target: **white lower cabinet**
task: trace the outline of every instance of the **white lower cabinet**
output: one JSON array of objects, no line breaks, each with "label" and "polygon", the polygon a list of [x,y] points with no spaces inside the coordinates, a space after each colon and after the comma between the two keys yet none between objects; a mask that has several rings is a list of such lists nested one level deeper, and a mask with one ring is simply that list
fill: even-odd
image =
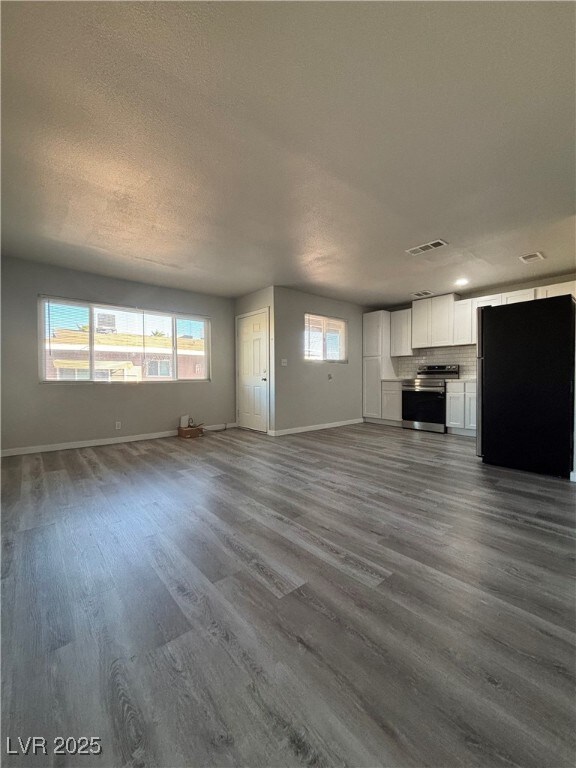
[{"label": "white lower cabinet", "polygon": [[446,407],[446,426],[453,429],[468,430],[472,433],[476,430],[476,381],[455,381],[447,382]]},{"label": "white lower cabinet", "polygon": [[400,422],[402,419],[402,394],[400,381],[383,381],[381,388],[381,418],[388,420]]},{"label": "white lower cabinet", "polygon": [[463,391],[462,393],[447,393],[446,398],[446,427],[460,428],[463,429],[465,421],[465,395]]},{"label": "white lower cabinet", "polygon": [[476,396],[476,392],[472,393],[466,392],[464,396],[465,400],[464,427],[465,429],[476,430],[477,425],[476,422],[476,407],[477,403]]},{"label": "white lower cabinet", "polygon": [[363,360],[363,416],[371,418],[381,418],[381,357],[365,357]]}]

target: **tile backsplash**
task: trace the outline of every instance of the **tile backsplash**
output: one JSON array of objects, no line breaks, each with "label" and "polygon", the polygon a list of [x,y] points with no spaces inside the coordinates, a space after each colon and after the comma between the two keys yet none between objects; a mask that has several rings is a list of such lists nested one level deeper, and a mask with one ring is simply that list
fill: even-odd
[{"label": "tile backsplash", "polygon": [[415,354],[410,357],[393,357],[392,361],[395,373],[400,378],[414,378],[420,365],[435,364],[458,364],[460,368],[460,378],[476,378],[476,345],[461,346],[437,347],[414,350]]}]

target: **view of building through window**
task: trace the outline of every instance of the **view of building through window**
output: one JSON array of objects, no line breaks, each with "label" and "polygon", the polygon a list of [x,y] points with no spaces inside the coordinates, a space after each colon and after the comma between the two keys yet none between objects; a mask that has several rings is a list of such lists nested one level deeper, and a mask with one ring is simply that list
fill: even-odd
[{"label": "view of building through window", "polygon": [[347,325],[346,321],[319,315],[305,314],[305,334],[304,355],[306,360],[331,361],[346,361],[347,357]]},{"label": "view of building through window", "polygon": [[120,308],[54,299],[42,299],[43,334],[43,364],[42,379],[49,381],[98,381],[121,382],[191,380],[209,379],[209,321],[205,319],[125,308]]}]

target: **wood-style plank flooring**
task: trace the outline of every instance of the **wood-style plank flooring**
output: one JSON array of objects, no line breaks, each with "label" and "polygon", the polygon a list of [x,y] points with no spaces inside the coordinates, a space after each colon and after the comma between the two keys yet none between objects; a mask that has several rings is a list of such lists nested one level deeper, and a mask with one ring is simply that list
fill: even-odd
[{"label": "wood-style plank flooring", "polygon": [[[280,438],[233,430],[190,441],[175,438],[7,458],[3,462],[3,725],[2,766],[198,767],[267,766],[508,767],[561,768],[575,764],[574,486],[565,481],[483,466],[468,439],[365,424]],[[55,737],[100,737],[103,755],[53,755]],[[49,755],[6,755],[6,738],[47,737]]]}]

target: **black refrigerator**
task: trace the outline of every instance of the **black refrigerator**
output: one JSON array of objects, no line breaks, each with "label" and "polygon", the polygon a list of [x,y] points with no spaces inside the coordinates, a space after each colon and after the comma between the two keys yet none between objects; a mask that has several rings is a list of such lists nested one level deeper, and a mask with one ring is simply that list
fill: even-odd
[{"label": "black refrigerator", "polygon": [[479,308],[478,313],[478,388],[477,451],[484,463],[567,478],[573,468],[575,345],[575,301],[571,295],[552,298],[500,306]]}]

